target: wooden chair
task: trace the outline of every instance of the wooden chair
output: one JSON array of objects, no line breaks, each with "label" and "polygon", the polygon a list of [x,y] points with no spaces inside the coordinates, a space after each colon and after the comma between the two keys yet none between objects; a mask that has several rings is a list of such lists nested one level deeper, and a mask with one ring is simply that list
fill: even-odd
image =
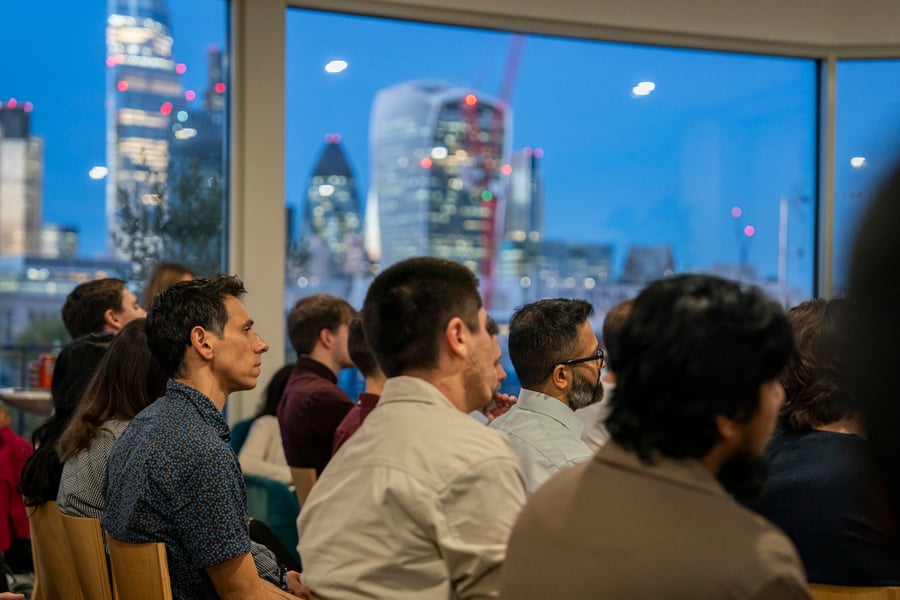
[{"label": "wooden chair", "polygon": [[309,468],[305,468],[291,467],[290,469],[295,488],[295,493],[301,509],[312,488],[317,480],[317,475],[315,469]]},{"label": "wooden chair", "polygon": [[84,600],[72,552],[70,548],[59,510],[56,502],[51,501],[27,508],[31,532],[32,549],[35,572],[35,583],[31,600]]},{"label": "wooden chair", "polygon": [[62,523],[73,555],[75,568],[79,578],[82,592],[87,599],[109,600],[113,598],[109,571],[99,519],[77,517],[61,514]]},{"label": "wooden chair", "polygon": [[858,587],[842,586],[810,583],[809,588],[810,594],[813,600],[900,600],[900,587],[891,586],[889,587]]},{"label": "wooden chair", "polygon": [[113,587],[116,598],[124,600],[172,600],[172,593],[164,543],[155,542],[136,544],[121,542],[107,536],[112,573]]}]

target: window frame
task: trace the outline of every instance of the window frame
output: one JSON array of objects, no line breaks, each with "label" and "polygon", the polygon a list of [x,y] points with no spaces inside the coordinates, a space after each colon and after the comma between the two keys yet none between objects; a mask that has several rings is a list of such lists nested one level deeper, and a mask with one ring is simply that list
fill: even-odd
[{"label": "window frame", "polygon": [[[793,36],[795,23],[775,23],[782,8],[774,3],[752,7],[770,15],[768,19],[739,24],[741,11],[749,9],[730,2],[706,6],[702,0],[693,3],[696,14],[685,20],[666,22],[664,3],[648,0],[634,5],[603,2],[591,7],[580,4],[577,11],[557,11],[552,19],[540,17],[541,4],[519,6],[507,0],[461,0],[450,7],[434,0],[411,0],[414,4],[381,0],[231,0],[231,105],[229,246],[230,270],[243,278],[249,292],[245,301],[270,347],[259,382],[265,382],[284,362],[285,177],[285,46],[286,10],[297,8],[460,26],[493,29],[613,42],[814,59],[819,64],[817,169],[814,291],[817,297],[831,298],[833,291],[833,259],[837,61],[853,59],[900,58],[900,42],[879,28],[873,28],[875,43],[843,45],[836,35],[851,36],[867,28],[859,23],[846,35],[834,26],[842,19],[838,11],[817,11],[799,28],[796,41],[773,39],[773,35]],[[243,392],[232,405],[231,418],[235,420],[254,414],[259,392]],[[596,19],[579,19],[577,12],[593,13]],[[875,24],[880,17],[877,12],[868,18]],[[649,10],[651,3],[662,11]],[[822,5],[809,2],[805,8]]]}]

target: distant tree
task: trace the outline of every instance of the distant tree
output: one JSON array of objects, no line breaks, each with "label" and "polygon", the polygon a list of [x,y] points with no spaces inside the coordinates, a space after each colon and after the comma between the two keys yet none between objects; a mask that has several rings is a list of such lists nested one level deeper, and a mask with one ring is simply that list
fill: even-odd
[{"label": "distant tree", "polygon": [[157,263],[165,260],[184,263],[199,275],[210,275],[223,270],[224,240],[222,233],[225,198],[221,171],[210,174],[202,172],[199,160],[191,159],[184,164],[170,162],[166,184],[158,183],[151,185],[149,193],[141,195],[119,187],[116,215],[116,226],[112,231],[113,244],[124,256],[133,262],[135,279],[143,280]]},{"label": "distant tree", "polygon": [[193,158],[186,165],[170,167],[170,197],[167,206],[167,219],[163,228],[162,243],[163,259],[185,263],[199,275],[211,275],[222,271],[225,253],[223,231],[225,197],[221,172],[210,174],[202,172],[199,160]]},{"label": "distant tree", "polygon": [[16,337],[14,344],[19,345],[53,346],[65,344],[69,339],[69,336],[60,317],[56,316],[42,316],[31,320],[30,325]]},{"label": "distant tree", "polygon": [[117,191],[116,226],[111,229],[112,241],[121,254],[132,262],[134,279],[143,281],[155,265],[161,260],[162,240],[166,220],[165,199],[166,194],[165,185],[157,181],[151,185],[150,191],[145,194],[119,187]]}]

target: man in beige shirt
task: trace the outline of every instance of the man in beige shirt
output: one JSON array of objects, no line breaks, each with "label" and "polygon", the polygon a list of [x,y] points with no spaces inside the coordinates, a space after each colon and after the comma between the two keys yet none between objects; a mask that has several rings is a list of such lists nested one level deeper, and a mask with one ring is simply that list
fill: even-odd
[{"label": "man in beige shirt", "polygon": [[777,378],[793,349],[791,330],[781,308],[756,289],[744,291],[737,284],[710,276],[688,275],[654,282],[639,295],[618,339],[614,363],[617,385],[607,426],[612,438],[592,459],[555,476],[532,497],[515,525],[503,572],[501,598],[512,600],[544,600],[548,598],[589,598],[693,600],[783,600],[808,598],[803,568],[793,545],[779,529],[735,502],[729,494],[744,496],[758,492],[765,478],[764,447],[771,434],[785,394]]},{"label": "man in beige shirt", "polygon": [[518,461],[504,436],[481,425],[466,413],[483,408],[498,390],[497,351],[486,328],[486,318],[473,273],[458,263],[432,258],[414,258],[395,264],[380,274],[370,286],[362,311],[365,336],[387,378],[378,406],[329,464],[309,496],[298,520],[299,550],[304,562],[303,582],[321,600],[380,598],[395,600],[431,600],[495,598],[498,594],[500,571],[510,530],[526,496]]}]

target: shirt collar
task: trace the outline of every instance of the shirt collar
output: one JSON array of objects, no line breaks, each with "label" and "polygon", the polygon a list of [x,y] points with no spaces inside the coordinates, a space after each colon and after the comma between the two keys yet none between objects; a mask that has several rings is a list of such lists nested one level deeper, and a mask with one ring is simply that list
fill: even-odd
[{"label": "shirt collar", "polygon": [[307,356],[301,356],[297,358],[295,369],[295,372],[308,371],[327,379],[333,383],[337,383],[337,376],[330,368],[318,361]]},{"label": "shirt collar", "polygon": [[600,450],[593,459],[622,469],[632,471],[644,476],[662,480],[678,485],[696,489],[705,493],[718,496],[729,496],[725,490],[718,481],[703,465],[697,458],[674,458],[655,453],[652,463],[644,463],[636,453],[626,450],[610,439]]},{"label": "shirt collar", "polygon": [[206,396],[194,388],[171,379],[167,383],[166,394],[169,398],[186,400],[197,411],[201,418],[215,430],[217,435],[226,442],[230,440],[230,429],[224,417],[213,402]]},{"label": "shirt collar", "polygon": [[584,422],[573,412],[569,406],[557,399],[537,391],[521,388],[516,405],[519,409],[534,412],[555,420],[571,431],[576,438],[580,438],[584,427]]},{"label": "shirt collar", "polygon": [[374,409],[378,402],[380,397],[378,394],[374,394],[365,392],[360,392],[358,396],[358,403],[361,408]]},{"label": "shirt collar", "polygon": [[387,379],[378,404],[385,404],[395,402],[414,402],[434,405],[451,409],[456,412],[460,412],[443,393],[430,383],[421,378],[408,376],[398,376]]}]

